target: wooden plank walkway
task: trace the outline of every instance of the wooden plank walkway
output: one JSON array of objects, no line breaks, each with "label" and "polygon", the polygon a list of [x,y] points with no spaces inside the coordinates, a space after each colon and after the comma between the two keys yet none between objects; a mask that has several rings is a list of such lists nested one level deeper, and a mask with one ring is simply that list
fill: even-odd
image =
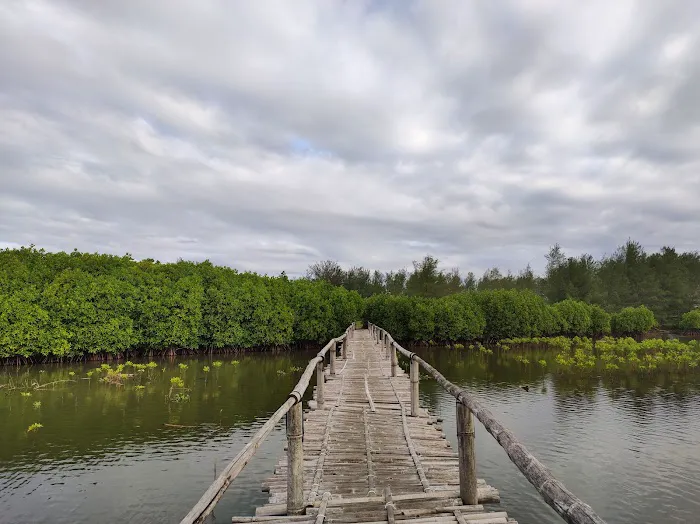
[{"label": "wooden plank walkway", "polygon": [[410,416],[410,380],[399,367],[395,377],[391,377],[391,361],[383,347],[375,342],[367,330],[356,330],[347,343],[346,358],[335,361],[335,377],[327,370],[321,407],[315,400],[309,402],[311,410],[304,414],[304,487],[305,515],[286,516],[287,472],[286,456],[278,462],[274,474],[262,487],[270,494],[269,503],[256,509],[256,517],[234,517],[233,522],[365,522],[394,522],[398,520],[419,524],[430,522],[496,524],[516,523],[503,511],[487,511],[481,504],[499,501],[498,491],[478,479],[478,505],[464,506],[459,496],[458,456],[446,438],[438,421],[423,409],[418,409],[418,416]]}]

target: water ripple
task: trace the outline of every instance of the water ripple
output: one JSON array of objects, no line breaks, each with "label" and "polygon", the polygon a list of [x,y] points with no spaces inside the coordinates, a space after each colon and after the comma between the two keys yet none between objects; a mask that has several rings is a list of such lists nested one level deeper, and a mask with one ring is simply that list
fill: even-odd
[{"label": "water ripple", "polygon": [[[169,378],[150,395],[80,383],[69,394],[64,390],[41,392],[42,411],[36,411],[20,397],[0,397],[0,419],[7,422],[0,435],[0,523],[40,522],[82,524],[99,520],[165,523],[178,520],[284,399],[295,379],[292,375],[282,379],[275,366],[293,363],[289,356],[253,361],[247,370],[222,367],[218,382],[194,381],[191,403],[176,406],[163,401]],[[454,353],[432,353],[429,358],[452,379],[470,389],[571,490],[594,507],[607,522],[645,524],[699,522],[700,505],[700,383],[693,376],[663,387],[637,380],[633,388],[596,379],[568,382],[557,376],[534,376],[517,368],[483,367],[483,361],[454,367]],[[477,473],[501,490],[503,508],[522,524],[560,524],[560,519],[514,466],[493,438],[477,423]],[[269,476],[284,447],[284,431],[281,423],[217,506],[218,520],[249,514],[268,497],[260,491],[260,483]],[[444,431],[456,446],[454,399],[429,380],[421,383],[422,402],[445,420]],[[39,419],[45,426],[38,435],[27,436],[26,427]],[[191,359],[191,369],[201,368],[202,362]],[[519,387],[528,384],[529,393]]]}]

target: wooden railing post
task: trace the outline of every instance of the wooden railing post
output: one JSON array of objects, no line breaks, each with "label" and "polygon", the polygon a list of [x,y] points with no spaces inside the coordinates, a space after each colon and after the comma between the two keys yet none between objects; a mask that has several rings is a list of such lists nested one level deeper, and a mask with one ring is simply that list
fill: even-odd
[{"label": "wooden railing post", "polygon": [[391,376],[393,377],[397,377],[398,360],[396,348],[395,342],[394,344],[392,341],[390,349],[391,367]]},{"label": "wooden railing post", "polygon": [[419,363],[415,360],[411,358],[410,367],[410,375],[411,397],[411,416],[416,417],[419,415]]},{"label": "wooden railing post", "polygon": [[342,360],[347,358],[347,349],[348,339],[350,336],[350,332],[349,330],[345,338],[343,339],[341,349],[341,356]]},{"label": "wooden railing post", "polygon": [[291,407],[286,416],[287,448],[288,463],[287,484],[287,515],[293,515],[303,514],[304,510],[303,489],[303,426],[302,422],[303,416],[301,401]]},{"label": "wooden railing post", "polygon": [[473,505],[478,504],[478,496],[476,472],[476,466],[474,442],[474,426],[472,414],[468,407],[458,400],[456,403],[457,417],[457,432],[459,463],[460,495],[464,505]]},{"label": "wooden railing post", "polygon": [[337,346],[337,342],[335,342],[329,350],[330,356],[330,374],[331,376],[335,376],[336,372],[336,358]]},{"label": "wooden railing post", "polygon": [[316,397],[317,409],[322,409],[324,402],[324,360],[318,362],[316,368],[316,380],[317,384],[316,391]]}]

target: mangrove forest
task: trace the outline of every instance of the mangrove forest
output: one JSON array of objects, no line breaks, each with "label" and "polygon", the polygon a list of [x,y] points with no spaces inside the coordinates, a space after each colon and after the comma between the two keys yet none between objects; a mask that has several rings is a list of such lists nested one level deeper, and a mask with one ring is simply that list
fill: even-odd
[{"label": "mangrove forest", "polygon": [[[549,255],[546,276],[533,278],[534,285],[523,285],[528,276],[495,278],[495,269],[478,281],[438,269],[438,261],[430,256],[414,264],[414,271],[383,274],[356,268],[344,271],[329,261],[313,265],[306,278],[291,279],[286,276],[262,276],[204,262],[161,263],[151,259],[136,261],[130,256],[80,253],[51,253],[32,247],[0,250],[0,359],[11,361],[67,360],[92,356],[130,356],[222,350],[285,348],[327,341],[356,319],[380,324],[402,341],[449,344],[476,340],[487,344],[520,337],[585,337],[596,339],[609,335],[637,337],[670,319],[688,331],[700,328],[696,299],[700,270],[697,254],[677,254],[672,249],[648,256],[635,243],[627,243],[613,259],[591,264],[591,285],[598,295],[581,295],[581,260],[561,257],[556,246]],[[608,273],[617,271],[627,290],[612,301]],[[649,289],[664,289],[668,280],[681,282],[684,292],[673,295],[673,287],[653,298]],[[366,277],[376,283],[371,293],[354,285]],[[553,290],[559,284],[572,292],[556,294]]]}]

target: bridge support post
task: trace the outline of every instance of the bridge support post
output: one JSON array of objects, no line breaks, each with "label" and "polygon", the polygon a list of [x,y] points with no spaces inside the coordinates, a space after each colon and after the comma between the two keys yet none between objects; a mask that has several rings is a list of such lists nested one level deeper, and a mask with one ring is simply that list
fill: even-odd
[{"label": "bridge support post", "polygon": [[457,432],[459,463],[460,495],[464,505],[473,505],[478,504],[478,496],[476,470],[476,464],[474,442],[474,424],[472,414],[468,407],[459,401],[456,402],[457,420]]},{"label": "bridge support post", "polygon": [[386,335],[385,338],[384,352],[387,359],[391,358],[390,353],[392,345],[389,341],[388,335]]},{"label": "bridge support post", "polygon": [[392,342],[390,347],[391,369],[391,377],[397,377],[398,361],[397,352],[396,348],[395,343]]},{"label": "bridge support post", "polygon": [[[416,417],[419,415],[419,363],[415,360],[411,358],[410,367],[410,375],[411,397],[411,416]],[[393,362],[392,363],[392,376],[395,376]]]},{"label": "bridge support post", "polygon": [[316,366],[316,397],[317,409],[322,409],[324,402],[324,361],[319,361]]},{"label": "bridge support post", "polygon": [[347,349],[348,339],[350,336],[350,332],[349,330],[344,339],[343,338],[341,349],[341,358],[346,360],[347,356]]},{"label": "bridge support post", "polygon": [[288,461],[287,486],[287,515],[293,515],[303,514],[304,510],[303,489],[303,427],[302,423],[303,415],[301,402],[297,402],[294,406],[291,407],[286,416],[287,449]]},{"label": "bridge support post", "polygon": [[337,343],[334,342],[332,346],[329,351],[330,353],[330,373],[331,377],[336,375],[336,361]]}]

